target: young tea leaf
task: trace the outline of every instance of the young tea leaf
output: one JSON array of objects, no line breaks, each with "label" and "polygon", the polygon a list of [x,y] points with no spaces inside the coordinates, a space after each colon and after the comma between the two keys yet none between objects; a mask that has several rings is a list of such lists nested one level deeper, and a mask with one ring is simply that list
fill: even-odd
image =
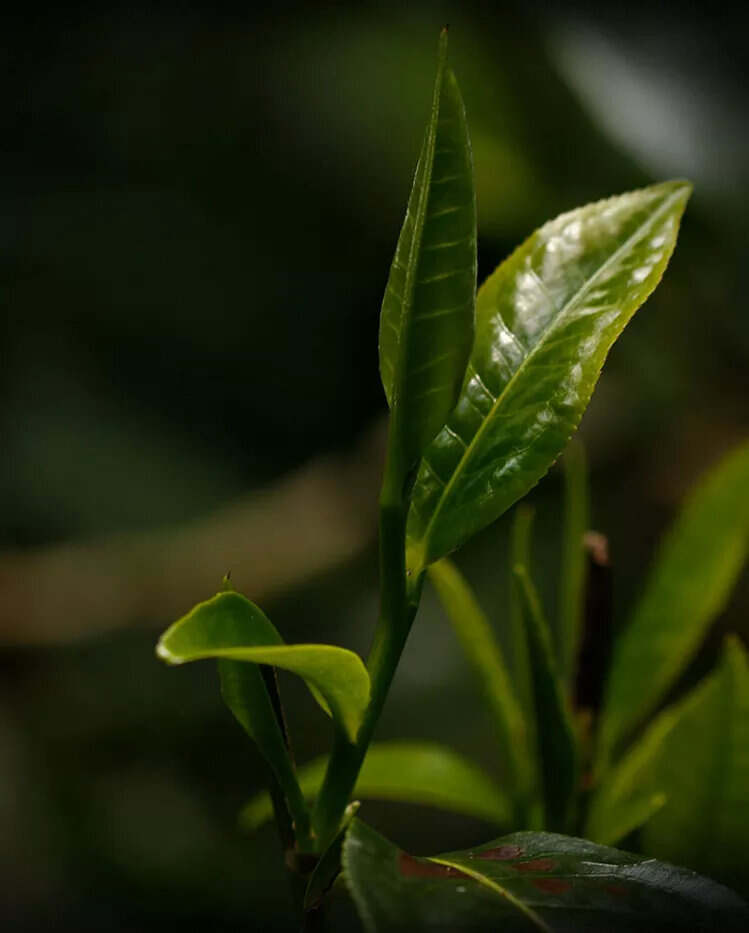
[{"label": "young tea leaf", "polygon": [[476,339],[457,406],[445,426],[424,453],[413,492],[408,525],[408,566],[415,576],[430,563],[452,551],[500,515],[536,483],[563,450],[587,406],[608,351],[638,307],[646,300],[661,278],[675,244],[679,222],[691,189],[686,182],[672,181],[592,204],[561,216],[539,229],[494,272],[479,290],[476,309]]},{"label": "young tea leaf", "polygon": [[599,769],[603,768],[617,748],[654,708],[694,655],[709,625],[722,608],[746,559],[749,529],[749,443],[745,443],[732,451],[700,482],[663,542],[643,596],[615,648],[607,689],[601,732]]},{"label": "young tea leaf", "polygon": [[676,931],[737,933],[748,928],[749,916],[745,903],[730,890],[690,871],[585,841],[549,833],[518,832],[466,851],[449,853],[431,858],[417,858],[402,851],[356,818],[351,824],[343,846],[343,874],[367,933],[430,933],[441,930],[481,933],[495,930],[504,933],[581,933],[585,931],[672,933]]},{"label": "young tea leaf", "polygon": [[440,39],[437,71],[431,112],[404,221],[390,273],[381,313],[379,343],[381,377],[391,411],[391,450],[396,450],[402,473],[409,469],[442,427],[458,396],[472,344],[476,282],[476,221],[471,150],[464,107],[455,76],[447,65],[447,31],[443,31]]},{"label": "young tea leaf", "polygon": [[515,569],[515,578],[519,591],[527,630],[536,720],[537,740],[543,787],[546,826],[555,829],[564,829],[570,820],[572,804],[577,787],[578,770],[576,737],[566,697],[553,654],[550,631],[543,612],[538,594],[525,568],[519,565]]},{"label": "young tea leaf", "polygon": [[[528,641],[529,637],[525,615],[524,602],[515,575],[515,566],[531,567],[531,548],[533,524],[535,517],[534,509],[523,502],[514,511],[510,541],[509,636],[509,659],[513,683],[518,696],[527,726],[532,747],[536,748],[536,713],[532,681]],[[542,828],[542,824],[533,823],[525,828]]]},{"label": "young tea leaf", "polygon": [[157,644],[157,655],[168,663],[177,664],[208,658],[269,665],[287,670],[299,675],[307,682],[313,693],[351,742],[355,741],[369,698],[369,677],[362,661],[355,653],[339,647],[319,644],[285,645],[275,629],[259,609],[238,593],[223,592],[198,606],[168,629]]},{"label": "young tea leaf", "polygon": [[[428,742],[389,742],[372,745],[368,751],[354,791],[355,797],[421,804],[485,820],[500,826],[511,824],[511,806],[501,789],[475,764],[447,747]],[[240,815],[241,825],[248,830],[254,830],[272,817],[271,800],[267,792],[256,796],[244,807]],[[315,797],[323,781],[328,761],[324,755],[301,767],[297,773],[304,796],[309,800]]]},{"label": "young tea leaf", "polygon": [[[309,832],[309,815],[281,727],[260,669],[257,665],[222,659],[218,663],[222,694],[225,702],[240,724],[255,742],[272,770],[286,800],[289,813],[302,837]],[[193,646],[199,642],[194,628],[213,627],[215,640],[221,644],[231,644],[241,630],[247,640],[270,644],[283,644],[280,635],[261,611],[237,594],[227,593],[199,605],[182,620],[171,627],[158,643],[157,655],[173,664],[176,658],[188,659]]]},{"label": "young tea leaf", "polygon": [[501,756],[507,760],[511,794],[523,811],[533,791],[535,769],[530,740],[524,715],[515,693],[499,642],[468,583],[451,561],[444,559],[430,566],[429,575],[455,631],[462,649],[470,664],[489,710],[499,737]]},{"label": "young tea leaf", "polygon": [[588,527],[589,511],[587,469],[583,445],[573,440],[568,447],[563,458],[565,490],[561,583],[556,637],[557,655],[560,659],[560,669],[565,683],[570,686],[574,683],[583,616],[587,560],[584,545],[584,536]]}]

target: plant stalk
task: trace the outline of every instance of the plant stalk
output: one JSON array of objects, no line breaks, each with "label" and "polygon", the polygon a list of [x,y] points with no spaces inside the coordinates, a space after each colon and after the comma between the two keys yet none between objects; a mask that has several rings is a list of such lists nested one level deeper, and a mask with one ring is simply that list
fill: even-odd
[{"label": "plant stalk", "polygon": [[358,775],[381,713],[410,630],[417,606],[409,602],[405,562],[405,535],[408,501],[405,492],[405,474],[393,449],[394,433],[391,426],[390,440],[380,500],[379,543],[380,573],[380,615],[367,663],[371,684],[370,701],[355,744],[350,743],[340,730],[336,730],[331,757],[313,815],[313,824],[318,843],[318,851],[323,851],[335,836],[355,786]]}]

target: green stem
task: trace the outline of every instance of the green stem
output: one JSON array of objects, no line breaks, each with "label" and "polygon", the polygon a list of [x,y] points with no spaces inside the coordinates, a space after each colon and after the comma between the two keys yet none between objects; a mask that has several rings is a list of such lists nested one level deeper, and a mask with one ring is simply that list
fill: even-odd
[{"label": "green stem", "polygon": [[350,743],[341,732],[337,730],[330,760],[313,815],[313,824],[321,852],[334,837],[354,789],[359,772],[379,719],[415,615],[416,605],[409,603],[405,564],[405,533],[407,510],[404,474],[393,449],[393,427],[380,500],[380,614],[367,664],[371,682],[370,702],[355,744]]}]

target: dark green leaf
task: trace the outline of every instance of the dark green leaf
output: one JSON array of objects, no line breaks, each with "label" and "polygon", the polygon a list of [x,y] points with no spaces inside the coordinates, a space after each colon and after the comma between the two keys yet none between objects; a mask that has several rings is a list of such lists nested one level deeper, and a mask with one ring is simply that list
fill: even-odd
[{"label": "dark green leaf", "polygon": [[447,66],[447,34],[444,30],[440,40],[437,71],[431,114],[383,302],[380,323],[380,368],[384,389],[392,411],[391,448],[397,451],[403,472],[411,466],[442,427],[458,396],[472,344],[476,282],[476,222],[471,151],[464,107],[454,74]]},{"label": "dark green leaf", "polygon": [[[477,765],[444,746],[423,742],[391,742],[372,745],[368,751],[354,791],[357,797],[424,804],[482,819],[498,825],[508,825],[511,820],[510,804],[500,789]],[[248,803],[239,817],[244,829],[253,830],[269,819],[273,812],[268,794],[260,794]],[[328,760],[324,755],[300,768],[298,775],[303,792],[308,799],[314,798],[322,783]]]},{"label": "dark green leaf", "polygon": [[620,933],[655,933],[683,931],[743,931],[749,923],[747,907],[732,891],[689,871],[578,839],[547,833],[514,833],[471,850],[450,853],[429,859],[414,857],[403,852],[360,821],[352,821],[343,849],[343,872],[367,933],[384,933],[445,930],[468,933],[545,931],[549,933]]},{"label": "dark green leaf", "polygon": [[444,559],[429,567],[429,576],[439,596],[477,680],[498,733],[501,755],[507,760],[512,796],[527,805],[534,785],[535,764],[531,750],[532,746],[525,719],[511,682],[500,644],[466,580],[450,560]]},{"label": "dark green leaf", "polygon": [[580,421],[611,345],[660,280],[675,244],[679,221],[690,192],[690,185],[676,180],[606,200],[563,215],[542,227],[496,270],[479,291],[476,310],[476,339],[458,404],[446,425],[424,453],[413,494],[409,520],[409,567],[416,576],[428,564],[450,552],[504,512],[540,479],[563,449]]},{"label": "dark green leaf", "polygon": [[[167,630],[158,642],[157,655],[172,665],[208,658],[272,665],[292,672],[304,678],[318,699],[351,741],[355,740],[369,697],[369,677],[362,661],[355,653],[339,647],[319,644],[285,645],[275,629],[259,608],[237,593],[224,592],[199,605]],[[247,716],[252,719],[252,711],[248,709]]]},{"label": "dark green leaf", "polygon": [[566,697],[553,655],[549,628],[543,613],[539,597],[526,569],[517,565],[515,575],[522,603],[527,630],[536,717],[536,729],[541,768],[545,813],[545,825],[555,829],[566,828],[571,816],[571,807],[577,787],[578,774],[576,738]]},{"label": "dark green leaf", "polygon": [[556,644],[562,676],[567,685],[574,683],[578,652],[580,644],[586,571],[587,564],[584,543],[584,536],[588,526],[589,512],[587,469],[584,449],[581,443],[573,440],[568,447],[563,459],[565,487],[564,522],[562,549],[562,567]]},{"label": "dark green leaf", "polygon": [[694,655],[709,625],[722,608],[746,559],[749,534],[749,446],[747,442],[731,452],[700,483],[664,540],[643,596],[615,648],[602,720],[600,758],[602,767],[617,748],[654,708]]}]

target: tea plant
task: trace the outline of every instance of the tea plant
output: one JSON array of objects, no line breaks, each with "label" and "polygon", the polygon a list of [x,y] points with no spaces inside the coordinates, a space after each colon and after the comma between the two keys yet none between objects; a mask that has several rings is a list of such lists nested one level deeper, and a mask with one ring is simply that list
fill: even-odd
[{"label": "tea plant", "polygon": [[[580,593],[579,512],[572,517],[561,652],[555,649],[525,558],[529,528],[522,518],[517,528],[512,675],[468,587],[445,558],[524,496],[561,454],[583,415],[609,348],[658,283],[671,255],[691,186],[681,181],[667,182],[581,208],[545,224],[499,266],[476,294],[476,215],[471,152],[464,107],[454,74],[447,65],[447,34],[440,39],[432,107],[382,307],[379,345],[381,378],[391,414],[380,502],[380,613],[367,663],[343,647],[315,644],[287,645],[260,609],[229,586],[168,628],[156,651],[169,664],[216,657],[224,700],[265,757],[272,773],[270,797],[304,913],[314,916],[341,867],[366,929],[578,929],[583,916],[592,929],[673,928],[687,919],[694,930],[719,920],[722,929],[743,928],[744,905],[726,889],[683,870],[574,838],[538,831],[543,826],[566,832],[583,826],[579,732],[570,708],[568,687],[576,651]],[[509,766],[507,782],[501,789],[478,768],[448,750],[428,744],[369,746],[417,610],[427,573],[440,589],[495,712]],[[427,859],[409,857],[355,818],[354,794],[370,791],[401,799],[426,801],[482,816],[508,828],[525,829],[475,850]],[[681,660],[663,673],[658,660],[671,651],[661,638],[653,651],[650,687],[631,709],[626,669],[614,668],[599,752],[597,774],[615,773],[622,743],[654,708],[695,643],[700,620],[682,646]],[[274,667],[300,675],[333,723],[334,737],[328,758],[299,773],[292,762]],[[593,832],[617,836],[646,818],[661,787],[656,775],[643,803],[626,778],[612,778],[601,788],[617,787],[617,815],[597,830],[595,802],[586,809]],[[634,623],[638,639],[657,610],[664,593]],[[262,820],[267,804],[261,798],[244,813],[248,823]]]}]

